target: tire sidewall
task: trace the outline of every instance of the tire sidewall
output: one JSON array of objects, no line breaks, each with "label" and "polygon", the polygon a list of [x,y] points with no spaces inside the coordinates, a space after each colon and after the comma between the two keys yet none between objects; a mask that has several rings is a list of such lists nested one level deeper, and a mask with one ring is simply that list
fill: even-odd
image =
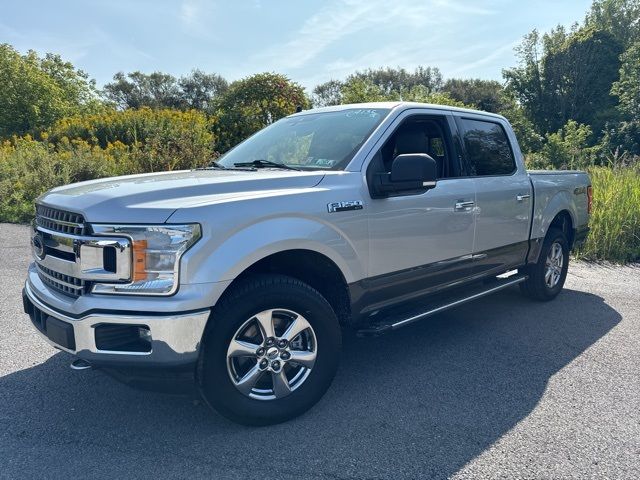
[{"label": "tire sidewall", "polygon": [[[560,292],[563,289],[568,271],[569,261],[569,248],[567,239],[562,231],[553,229],[549,233],[549,234],[545,240],[538,264],[538,271],[537,273],[541,283],[541,289],[544,293],[545,297],[549,299],[555,298]],[[563,262],[560,279],[555,287],[551,288],[547,286],[544,278],[546,269],[546,259],[552,247],[552,245],[557,242],[561,245],[563,256]]]},{"label": "tire sidewall", "polygon": [[[219,412],[237,422],[255,425],[278,423],[303,413],[319,400],[329,386],[337,369],[341,344],[341,332],[333,310],[320,294],[304,284],[283,277],[283,281],[265,285],[258,289],[248,288],[226,301],[218,308],[214,308],[205,336],[199,375],[201,392],[209,404]],[[314,329],[317,345],[317,355],[315,364],[305,382],[285,398],[272,400],[259,400],[248,397],[238,391],[232,382],[227,369],[227,349],[233,336],[241,325],[261,311],[280,307],[303,315]]]}]

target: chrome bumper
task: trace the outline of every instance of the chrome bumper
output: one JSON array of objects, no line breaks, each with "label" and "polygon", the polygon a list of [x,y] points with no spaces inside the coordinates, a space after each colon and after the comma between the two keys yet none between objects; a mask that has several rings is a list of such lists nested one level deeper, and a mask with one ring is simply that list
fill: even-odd
[{"label": "chrome bumper", "polygon": [[[128,366],[151,367],[178,366],[196,362],[204,329],[210,313],[209,309],[186,313],[164,314],[139,314],[91,313],[79,318],[75,318],[60,312],[48,306],[37,297],[27,281],[23,291],[25,310],[30,316],[36,330],[46,341],[55,347],[73,354],[96,365],[113,366]],[[149,352],[99,350],[96,345],[95,327],[105,324],[114,325],[128,325],[148,327],[151,337],[151,347]],[[33,307],[42,313],[45,323],[51,316],[57,325],[71,325],[73,330],[73,348],[68,348],[52,340],[47,334],[46,327],[41,328],[34,322]]]}]

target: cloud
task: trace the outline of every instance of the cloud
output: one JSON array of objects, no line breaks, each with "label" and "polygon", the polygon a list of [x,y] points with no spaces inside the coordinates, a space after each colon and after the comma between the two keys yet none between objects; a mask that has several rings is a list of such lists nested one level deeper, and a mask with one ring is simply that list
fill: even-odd
[{"label": "cloud", "polygon": [[193,25],[197,21],[198,15],[199,10],[197,2],[190,0],[186,0],[182,2],[180,9],[180,19],[184,24],[188,26]]},{"label": "cloud", "polygon": [[280,66],[284,68],[295,68],[303,66],[313,59],[328,46],[348,33],[353,33],[367,27],[364,17],[370,16],[375,6],[375,1],[342,0],[331,2],[328,6],[306,20],[299,30],[294,33],[294,38],[286,43],[271,48],[260,56],[266,59],[278,59]]},{"label": "cloud", "polygon": [[521,40],[517,39],[512,42],[495,49],[486,55],[474,61],[464,64],[457,68],[455,68],[449,72],[452,75],[456,75],[473,70],[490,63],[495,60],[501,57],[508,52],[512,52],[514,48]]},{"label": "cloud", "polygon": [[195,37],[209,40],[214,38],[211,27],[211,19],[214,13],[215,5],[212,1],[196,0],[183,0],[180,5],[179,18],[182,25],[186,33]]},{"label": "cloud", "polygon": [[279,68],[294,69],[303,67],[311,62],[331,45],[348,36],[366,29],[372,31],[376,28],[414,28],[450,22],[460,15],[488,15],[495,14],[492,10],[478,7],[467,2],[457,1],[430,0],[417,3],[411,0],[397,0],[393,2],[386,0],[331,0],[320,10],[308,18],[287,42],[271,47],[255,56],[253,60],[266,62],[270,64],[277,63]]}]

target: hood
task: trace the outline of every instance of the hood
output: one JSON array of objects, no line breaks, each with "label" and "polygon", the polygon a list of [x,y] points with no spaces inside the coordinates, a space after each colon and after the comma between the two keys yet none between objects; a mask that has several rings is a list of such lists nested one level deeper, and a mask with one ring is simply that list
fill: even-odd
[{"label": "hood", "polygon": [[220,199],[230,200],[236,197],[244,197],[258,195],[279,190],[309,188],[318,184],[324,176],[323,172],[304,172],[266,169],[254,171],[212,170],[197,170],[135,175],[88,181],[55,188],[40,197],[37,202],[55,208],[82,213],[88,222],[103,223],[164,223],[176,209],[211,202]]}]

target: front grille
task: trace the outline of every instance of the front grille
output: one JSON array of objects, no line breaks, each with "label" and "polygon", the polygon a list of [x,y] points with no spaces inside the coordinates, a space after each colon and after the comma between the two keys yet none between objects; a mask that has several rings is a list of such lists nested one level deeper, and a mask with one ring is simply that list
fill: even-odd
[{"label": "front grille", "polygon": [[76,298],[86,293],[88,285],[84,280],[57,272],[38,264],[36,264],[39,276],[43,283],[60,292]]},{"label": "front grille", "polygon": [[41,227],[50,230],[62,233],[77,235],[84,235],[85,228],[84,223],[84,219],[81,214],[60,210],[40,205],[36,205],[36,224]]}]

